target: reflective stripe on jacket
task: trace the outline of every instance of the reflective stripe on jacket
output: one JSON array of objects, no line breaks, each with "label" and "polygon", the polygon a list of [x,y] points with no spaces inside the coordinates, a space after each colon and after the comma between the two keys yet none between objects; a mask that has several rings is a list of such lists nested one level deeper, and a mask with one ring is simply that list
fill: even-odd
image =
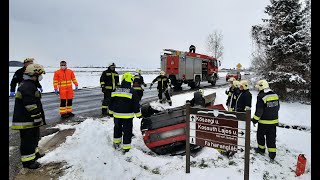
[{"label": "reflective stripe on jacket", "polygon": [[259,122],[261,124],[276,124],[276,126],[279,122],[278,117],[278,112],[280,108],[279,98],[278,95],[269,89],[268,90],[264,90],[260,91],[257,97],[257,101],[255,114],[254,114],[253,118]]},{"label": "reflective stripe on jacket", "polygon": [[54,72],[53,85],[55,90],[59,89],[60,98],[63,99],[72,99],[74,95],[74,93],[72,87],[72,83],[76,86],[78,86],[78,83],[75,77],[74,72],[70,69],[60,69]]},{"label": "reflective stripe on jacket", "polygon": [[135,75],[134,78],[133,85],[133,89],[136,90],[142,90],[144,89],[140,86],[145,85],[143,77],[140,75]]},{"label": "reflective stripe on jacket", "polygon": [[170,84],[170,78],[169,80],[166,76],[162,76],[160,75],[156,77],[152,82],[152,84],[156,82],[156,81],[158,82],[157,89],[163,89],[161,90],[167,89]]},{"label": "reflective stripe on jacket", "polygon": [[120,83],[119,85],[119,74],[115,71],[111,71],[109,67],[108,69],[103,72],[100,78],[100,84],[101,88],[104,88],[108,90],[113,90],[118,87],[119,87]]},{"label": "reflective stripe on jacket", "polygon": [[120,88],[117,88],[112,92],[109,107],[109,113],[113,114],[113,117],[117,118],[126,119],[133,118],[134,116],[139,117],[142,115],[140,109],[139,98],[136,91],[131,88],[131,83],[129,83],[125,82],[121,84]]},{"label": "reflective stripe on jacket", "polygon": [[18,88],[15,99],[15,102],[13,116],[11,129],[24,129],[31,128],[43,125],[44,121],[44,117],[42,104],[40,98],[41,100],[41,94],[38,90],[36,85],[36,81],[30,80],[23,80]]}]

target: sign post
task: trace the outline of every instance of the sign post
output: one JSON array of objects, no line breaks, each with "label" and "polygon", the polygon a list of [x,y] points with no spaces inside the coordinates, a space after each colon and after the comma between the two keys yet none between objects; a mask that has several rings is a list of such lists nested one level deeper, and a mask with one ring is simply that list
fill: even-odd
[{"label": "sign post", "polygon": [[187,102],[186,107],[186,117],[187,115],[186,119],[187,123],[186,129],[187,127],[186,132],[186,173],[190,173],[190,120],[189,122],[190,116],[190,102]]},{"label": "sign post", "polygon": [[249,110],[245,112],[231,112],[219,110],[217,109],[199,108],[190,107],[190,104],[187,103],[186,108],[187,121],[186,154],[186,173],[190,173],[190,143],[196,145],[208,147],[221,149],[226,151],[230,151],[235,153],[240,151],[245,153],[244,172],[244,179],[249,180],[249,169],[250,147],[250,133],[251,111]]}]

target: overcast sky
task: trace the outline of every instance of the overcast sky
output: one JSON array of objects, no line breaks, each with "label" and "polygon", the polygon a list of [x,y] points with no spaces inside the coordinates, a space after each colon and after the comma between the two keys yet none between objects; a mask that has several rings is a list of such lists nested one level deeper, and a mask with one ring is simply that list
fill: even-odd
[{"label": "overcast sky", "polygon": [[233,68],[238,62],[244,67],[249,67],[251,59],[252,41],[250,34],[251,25],[262,24],[262,19],[267,17],[263,9],[269,4],[269,0],[146,0],[124,0],[120,1],[100,0],[9,0],[9,11],[10,15],[9,24],[10,31],[9,60],[21,61],[27,57],[34,57],[37,63],[47,66],[59,66],[60,60],[65,59],[69,67],[80,66],[106,66],[111,62],[115,62],[117,66],[123,66],[149,68],[160,67],[160,54],[164,48],[168,48],[187,51],[191,44],[196,45],[196,52],[210,55],[206,48],[206,37],[215,30],[221,31],[223,35],[224,56],[221,63],[222,67]]}]

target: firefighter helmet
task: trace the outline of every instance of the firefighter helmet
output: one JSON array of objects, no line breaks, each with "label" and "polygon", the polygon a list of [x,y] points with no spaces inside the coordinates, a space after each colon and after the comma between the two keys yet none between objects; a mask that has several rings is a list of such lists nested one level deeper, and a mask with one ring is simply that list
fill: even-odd
[{"label": "firefighter helmet", "polygon": [[256,85],[255,87],[259,89],[259,91],[263,90],[264,89],[269,88],[269,85],[267,81],[265,80],[259,80]]},{"label": "firefighter helmet", "polygon": [[244,90],[247,90],[249,88],[249,84],[247,80],[241,80],[239,84],[239,85],[243,87]]},{"label": "firefighter helmet", "polygon": [[124,79],[124,81],[132,83],[133,81],[133,77],[131,73],[129,72],[127,72],[123,74],[122,77],[122,82]]},{"label": "firefighter helmet", "polygon": [[137,68],[139,69],[136,69],[136,72],[139,74],[141,74],[141,69]]},{"label": "firefighter helmet", "polygon": [[239,88],[240,82],[236,80],[233,81],[233,86],[237,88]]},{"label": "firefighter helmet", "polygon": [[109,67],[113,66],[116,67],[115,62],[114,64],[113,62],[109,64]]},{"label": "firefighter helmet", "polygon": [[42,65],[38,64],[30,64],[26,67],[26,71],[25,69],[24,74],[26,74],[30,76],[38,76],[42,74],[45,74],[45,71]]},{"label": "firefighter helmet", "polygon": [[164,71],[160,71],[160,75],[165,75],[165,72]]},{"label": "firefighter helmet", "polygon": [[232,77],[227,80],[230,82],[236,80],[234,77]]},{"label": "firefighter helmet", "polygon": [[34,58],[26,58],[23,63],[25,64],[26,63],[35,61],[34,60]]},{"label": "firefighter helmet", "polygon": [[200,92],[203,97],[204,94],[204,90],[202,89],[197,90]]}]

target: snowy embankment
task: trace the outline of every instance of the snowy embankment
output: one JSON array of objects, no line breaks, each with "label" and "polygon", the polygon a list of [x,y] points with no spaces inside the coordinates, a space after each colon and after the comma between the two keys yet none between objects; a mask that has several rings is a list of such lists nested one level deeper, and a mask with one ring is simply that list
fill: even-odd
[{"label": "snowy embankment", "polygon": [[[112,148],[113,128],[113,118],[100,118],[94,119],[90,118],[77,125],[69,125],[69,127],[77,129],[72,136],[67,137],[66,142],[47,154],[38,161],[43,164],[51,162],[56,162],[67,161],[69,167],[61,178],[66,180],[75,179],[79,180],[84,179],[126,179],[143,179],[172,179],[176,180],[193,179],[230,179],[232,180],[243,179],[244,154],[239,152],[229,159],[221,155],[215,149],[209,148],[205,148],[195,157],[191,157],[191,174],[185,174],[185,156],[157,156],[148,149],[144,143],[140,130],[140,125],[141,119],[133,118],[134,125],[133,130],[135,137],[132,141],[132,149],[123,156],[121,152],[116,151]],[[270,163],[267,153],[265,156],[255,154],[252,149],[250,153],[250,179],[254,179],[258,180],[265,179],[311,179],[311,131],[300,131],[292,129],[277,128],[277,150],[276,163]],[[287,103],[281,102],[280,115],[280,122],[290,124],[302,124],[310,127],[311,117],[310,105],[305,105],[297,103]],[[296,177],[294,172],[296,166],[297,158],[300,153],[305,153],[307,160],[306,174]],[[165,108],[171,108],[183,105],[185,101],[193,97],[193,93],[187,93],[178,95],[172,97],[173,106],[161,105]],[[224,92],[227,87],[216,89],[205,89],[205,95],[216,92],[217,97],[214,104],[225,104],[226,96]],[[257,127],[251,126],[251,147],[256,147],[256,133]],[[255,110],[256,97],[257,92],[252,89],[252,116]],[[50,138],[42,138],[40,144],[44,143]],[[68,125],[59,125],[57,126],[66,129]],[[158,106],[157,102],[152,102],[151,106]]]}]

